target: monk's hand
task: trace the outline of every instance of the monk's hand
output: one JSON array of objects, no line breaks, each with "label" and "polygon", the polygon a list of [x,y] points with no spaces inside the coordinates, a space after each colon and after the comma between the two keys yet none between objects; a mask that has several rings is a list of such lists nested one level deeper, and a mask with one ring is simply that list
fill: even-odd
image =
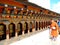
[{"label": "monk's hand", "polygon": [[47,27],[50,29],[50,26]]}]

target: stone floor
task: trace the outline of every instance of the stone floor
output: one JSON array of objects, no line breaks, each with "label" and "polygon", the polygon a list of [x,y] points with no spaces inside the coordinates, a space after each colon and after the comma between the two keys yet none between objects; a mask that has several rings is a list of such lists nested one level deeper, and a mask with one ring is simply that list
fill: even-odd
[{"label": "stone floor", "polygon": [[0,41],[0,45],[8,45],[15,42],[20,41],[29,37],[30,36],[35,35],[37,33],[41,33],[39,32],[43,31],[47,29],[42,29],[44,30],[40,30],[33,32],[32,32],[28,34],[21,35],[17,37],[14,37],[8,40],[4,40]]},{"label": "stone floor", "polygon": [[12,45],[18,45],[16,44],[21,45],[60,45],[60,34],[58,37],[56,41],[50,40],[49,37],[49,29],[46,30],[42,32],[40,32],[34,35],[27,38],[23,39],[19,41],[17,41],[13,43],[9,44]]}]

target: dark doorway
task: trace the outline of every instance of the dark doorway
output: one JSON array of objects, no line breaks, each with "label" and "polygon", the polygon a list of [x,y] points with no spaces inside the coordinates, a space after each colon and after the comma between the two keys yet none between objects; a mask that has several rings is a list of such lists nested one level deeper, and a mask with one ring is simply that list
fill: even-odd
[{"label": "dark doorway", "polygon": [[45,27],[45,20],[44,22],[44,29]]},{"label": "dark doorway", "polygon": [[42,30],[44,27],[44,22],[42,22]]},{"label": "dark doorway", "polygon": [[17,25],[18,31],[18,35],[22,35],[22,23],[18,23],[18,27]]},{"label": "dark doorway", "polygon": [[46,22],[46,28],[47,26],[47,20]]},{"label": "dark doorway", "polygon": [[40,29],[40,21],[39,23],[39,31]]},{"label": "dark doorway", "polygon": [[38,23],[36,21],[36,32],[38,29]]},{"label": "dark doorway", "polygon": [[6,39],[6,25],[2,24],[0,24],[0,41]]},{"label": "dark doorway", "polygon": [[40,22],[40,29],[42,29],[42,22]]},{"label": "dark doorway", "polygon": [[30,22],[30,32],[32,32],[32,22]]},{"label": "dark doorway", "polygon": [[43,28],[43,22],[41,22],[42,30]]},{"label": "dark doorway", "polygon": [[15,36],[15,25],[16,24],[12,23],[10,24],[9,25],[9,36],[10,38]]},{"label": "dark doorway", "polygon": [[28,24],[29,23],[25,22],[24,27],[25,30],[24,31],[25,34],[28,33]]},{"label": "dark doorway", "polygon": [[47,27],[47,20],[46,22],[46,29]]}]

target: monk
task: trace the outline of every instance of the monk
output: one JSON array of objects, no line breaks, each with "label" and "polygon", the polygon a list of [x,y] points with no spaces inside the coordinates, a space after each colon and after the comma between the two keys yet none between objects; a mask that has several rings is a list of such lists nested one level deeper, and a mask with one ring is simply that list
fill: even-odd
[{"label": "monk", "polygon": [[51,18],[51,23],[50,27],[51,33],[50,32],[51,38],[51,39],[56,40],[56,39],[58,36],[58,24],[52,19]]}]

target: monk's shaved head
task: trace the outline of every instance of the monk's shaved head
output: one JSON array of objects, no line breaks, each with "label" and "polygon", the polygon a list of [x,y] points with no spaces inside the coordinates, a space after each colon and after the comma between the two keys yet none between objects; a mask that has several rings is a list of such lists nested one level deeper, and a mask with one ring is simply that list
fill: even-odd
[{"label": "monk's shaved head", "polygon": [[51,22],[54,22],[54,19],[51,19]]}]

